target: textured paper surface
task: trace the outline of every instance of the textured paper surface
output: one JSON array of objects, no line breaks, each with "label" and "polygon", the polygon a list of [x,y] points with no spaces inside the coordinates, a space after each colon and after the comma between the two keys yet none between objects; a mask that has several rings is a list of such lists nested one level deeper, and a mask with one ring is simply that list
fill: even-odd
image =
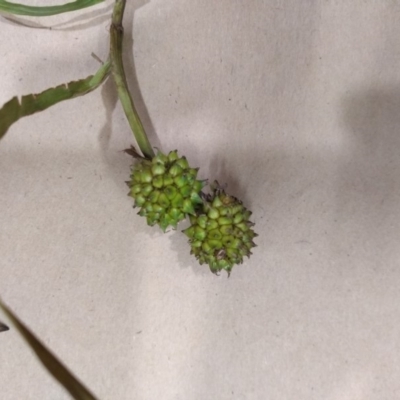
[{"label": "textured paper surface", "polygon": [[[217,179],[254,211],[258,245],[251,259],[233,270],[231,277],[213,275],[190,256],[185,237],[178,231],[164,235],[137,216],[124,182],[129,176],[130,158],[122,152],[133,140],[111,82],[90,95],[60,104],[47,111],[17,122],[0,144],[0,293],[3,299],[101,399],[195,400],[212,399],[382,400],[399,398],[400,346],[399,338],[400,230],[400,6],[394,1],[326,1],[130,0],[125,17],[127,76],[142,118],[154,145],[166,151],[178,148],[200,172],[202,178]],[[42,90],[95,72],[99,63],[90,56],[108,57],[108,27],[112,1],[88,10],[50,18],[18,18],[54,29],[31,29],[0,18],[0,104],[12,97]],[[69,398],[46,374],[14,330],[0,334],[0,399],[65,399]]]}]

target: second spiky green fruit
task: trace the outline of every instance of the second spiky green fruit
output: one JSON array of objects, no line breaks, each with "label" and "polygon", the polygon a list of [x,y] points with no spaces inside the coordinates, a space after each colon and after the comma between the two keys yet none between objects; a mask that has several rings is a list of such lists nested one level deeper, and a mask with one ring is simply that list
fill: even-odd
[{"label": "second spiky green fruit", "polygon": [[182,221],[189,214],[194,215],[197,206],[203,203],[199,194],[204,185],[203,181],[197,180],[198,169],[190,167],[185,157],[179,157],[177,151],[173,150],[167,155],[159,151],[152,160],[142,159],[139,164],[133,167],[129,184],[130,190],[130,195],[135,199],[135,206],[140,207],[139,215],[146,217],[148,225],[152,226],[158,224],[164,232],[170,226],[176,230],[178,222]]},{"label": "second spiky green fruit", "polygon": [[242,264],[244,256],[250,257],[252,248],[256,246],[253,240],[257,235],[252,228],[253,224],[249,219],[252,213],[245,208],[240,200],[226,193],[216,182],[213,192],[204,199],[203,206],[197,211],[196,215],[190,216],[191,226],[183,232],[188,236],[191,247],[191,251],[201,264],[208,264],[212,272],[217,274],[220,270],[226,270],[229,274],[235,264]]}]

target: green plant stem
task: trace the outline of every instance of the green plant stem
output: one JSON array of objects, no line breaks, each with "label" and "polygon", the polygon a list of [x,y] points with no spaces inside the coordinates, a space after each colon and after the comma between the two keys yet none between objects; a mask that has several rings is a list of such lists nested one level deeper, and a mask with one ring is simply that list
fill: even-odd
[{"label": "green plant stem", "polygon": [[155,154],[152,148],[137,111],[135,108],[134,103],[129,90],[124,69],[122,57],[123,43],[123,27],[122,22],[126,1],[127,0],[116,0],[113,11],[112,22],[110,29],[110,51],[112,63],[112,71],[118,94],[120,100],[129,123],[139,147],[145,157],[150,159],[154,157]]}]

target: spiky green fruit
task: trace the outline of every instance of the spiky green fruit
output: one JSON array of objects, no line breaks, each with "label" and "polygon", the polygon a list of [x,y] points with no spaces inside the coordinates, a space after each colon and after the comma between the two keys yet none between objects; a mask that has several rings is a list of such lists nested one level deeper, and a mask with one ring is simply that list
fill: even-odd
[{"label": "spiky green fruit", "polygon": [[235,264],[242,264],[244,255],[248,257],[252,254],[251,249],[256,246],[253,240],[257,235],[252,229],[253,223],[249,221],[251,215],[250,211],[246,209],[238,199],[225,193],[219,186],[204,200],[202,209],[194,215],[190,216],[191,226],[183,231],[189,238],[189,242],[191,246],[191,251],[201,264],[208,264],[212,272],[217,274],[220,270],[226,270],[229,274]]},{"label": "spiky green fruit", "polygon": [[176,229],[178,223],[185,218],[187,214],[195,214],[196,209],[202,202],[200,195],[201,190],[204,186],[204,182],[196,179],[198,170],[190,167],[185,157],[179,157],[176,150],[166,155],[160,152],[151,160],[144,159],[132,168],[131,180],[128,184],[130,191],[129,195],[135,199],[135,206],[140,207],[139,215],[146,217],[148,225],[152,226],[158,224],[164,232],[170,226]]}]

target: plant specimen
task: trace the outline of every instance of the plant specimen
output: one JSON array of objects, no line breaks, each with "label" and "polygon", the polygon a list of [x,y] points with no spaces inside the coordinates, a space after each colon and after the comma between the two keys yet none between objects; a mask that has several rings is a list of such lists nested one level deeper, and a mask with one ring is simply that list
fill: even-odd
[{"label": "plant specimen", "polygon": [[[217,274],[224,269],[229,275],[234,265],[242,263],[244,256],[250,256],[256,234],[252,228],[253,224],[250,220],[251,212],[242,205],[241,201],[226,193],[216,180],[210,185],[207,193],[207,181],[197,180],[198,169],[190,166],[186,158],[179,155],[176,149],[167,153],[155,152],[147,136],[129,91],[122,60],[123,48],[123,27],[122,23],[126,0],[116,0],[111,17],[110,32],[110,47],[109,56],[95,73],[89,77],[50,88],[40,93],[14,97],[0,108],[0,140],[7,133],[12,125],[22,118],[44,110],[62,101],[84,95],[98,88],[108,79],[113,79],[128,122],[135,138],[138,150],[133,146],[125,151],[135,158],[128,183],[129,195],[133,198],[135,207],[139,208],[139,215],[145,217],[149,226],[157,225],[165,232],[168,228],[177,229],[178,223],[189,217],[191,225],[184,232],[189,239],[189,245],[191,252],[201,264],[208,264],[213,273]],[[31,332],[5,304],[0,301],[0,307],[36,354],[49,373],[77,400],[95,400],[95,396],[69,372]],[[48,16],[82,9],[102,2],[105,0],[76,0],[63,5],[36,7],[0,0],[0,13],[30,16]],[[8,331],[9,327],[0,321],[0,332]]]},{"label": "plant specimen", "polygon": [[[158,225],[165,232],[167,228],[177,229],[177,224],[190,216],[191,226],[184,232],[189,238],[191,251],[201,264],[208,264],[212,272],[217,274],[224,269],[229,275],[234,265],[242,263],[244,255],[249,257],[255,244],[252,240],[257,236],[252,227],[253,223],[249,220],[251,212],[245,208],[239,200],[225,193],[216,181],[212,184],[207,194],[207,182],[198,180],[197,175],[198,169],[191,167],[185,157],[179,156],[177,149],[165,154],[159,151],[155,154],[141,121],[129,91],[122,59],[123,49],[123,27],[122,23],[126,0],[115,0],[110,27],[110,50],[108,58],[93,76],[54,87],[37,94],[32,94],[13,98],[0,108],[0,138],[4,136],[14,122],[21,118],[46,109],[61,101],[84,95],[96,89],[107,79],[111,77],[115,83],[119,98],[139,149],[132,147],[126,151],[136,159],[131,172],[131,178],[128,183],[130,196],[134,198],[134,206],[140,209],[138,214],[146,218],[149,225]],[[52,15],[84,8],[99,3],[104,0],[78,0],[64,5],[44,7],[32,7],[0,0],[0,12],[23,15],[38,16]]]}]

